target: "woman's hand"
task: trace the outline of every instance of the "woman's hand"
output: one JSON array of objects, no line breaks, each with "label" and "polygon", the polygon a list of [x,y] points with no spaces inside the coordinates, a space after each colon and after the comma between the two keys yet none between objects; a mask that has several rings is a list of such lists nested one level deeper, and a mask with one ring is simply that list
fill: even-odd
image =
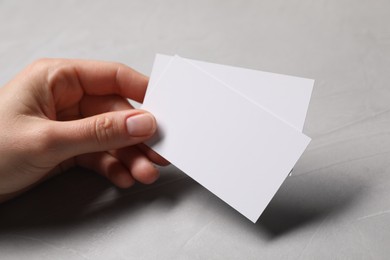
[{"label": "woman's hand", "polygon": [[164,165],[169,163],[141,143],[151,137],[156,129],[156,122],[153,116],[146,111],[135,109],[128,103],[127,98],[142,102],[147,88],[148,78],[126,66],[118,63],[92,61],[57,59],[42,59],[29,66],[4,87],[0,88],[0,202],[19,194],[54,174],[65,171],[71,167],[78,165],[95,171],[106,177],[118,187],[125,188],[132,186],[135,181],[148,184],[154,182],[158,177],[158,172],[153,163]]}]

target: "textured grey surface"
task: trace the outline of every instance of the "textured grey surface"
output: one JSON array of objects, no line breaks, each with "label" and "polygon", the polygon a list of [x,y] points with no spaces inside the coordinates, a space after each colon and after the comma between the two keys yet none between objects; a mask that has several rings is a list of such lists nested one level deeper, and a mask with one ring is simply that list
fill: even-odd
[{"label": "textured grey surface", "polygon": [[316,1],[306,0],[284,1],[228,1],[224,0],[168,1],[28,1],[0,0],[0,86],[27,64],[39,57],[72,57],[121,61],[149,75],[155,53],[179,54],[186,57],[262,70],[314,78],[316,83],[304,131],[314,139],[296,167],[292,176],[287,179],[257,224],[253,224],[185,175],[172,167],[162,169],[162,179],[152,186],[139,186],[126,191],[119,191],[95,174],[77,169],[48,182],[19,198],[0,206],[0,259],[387,259],[390,254],[390,32],[390,1]]}]

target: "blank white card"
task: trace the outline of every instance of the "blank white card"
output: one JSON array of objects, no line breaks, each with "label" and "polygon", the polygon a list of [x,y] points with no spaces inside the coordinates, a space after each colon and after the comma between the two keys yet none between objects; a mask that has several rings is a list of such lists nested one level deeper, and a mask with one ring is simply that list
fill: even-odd
[{"label": "blank white card", "polygon": [[[155,151],[252,221],[256,222],[309,143],[310,138],[301,133],[313,84],[311,80],[275,74],[270,79],[264,78],[264,72],[259,72],[258,77],[262,79],[262,91],[266,92],[267,87],[283,84],[277,91],[290,87],[296,90],[288,89],[292,93],[298,92],[291,101],[290,97],[286,97],[286,102],[290,104],[290,110],[295,112],[289,114],[283,106],[283,94],[278,96],[268,93],[268,97],[274,98],[277,105],[272,106],[272,101],[261,103],[262,97],[249,96],[248,88],[232,87],[234,81],[233,73],[238,78],[243,77],[242,73],[248,73],[248,70],[236,68],[233,72],[222,65],[212,64],[214,68],[220,66],[218,75],[212,74],[212,69],[204,63],[185,59],[177,56],[161,61],[165,56],[157,56],[152,75],[142,108],[151,112],[156,118],[158,125],[158,134],[147,144]],[[228,73],[223,73],[224,68]],[[304,102],[303,106],[299,101]]]}]

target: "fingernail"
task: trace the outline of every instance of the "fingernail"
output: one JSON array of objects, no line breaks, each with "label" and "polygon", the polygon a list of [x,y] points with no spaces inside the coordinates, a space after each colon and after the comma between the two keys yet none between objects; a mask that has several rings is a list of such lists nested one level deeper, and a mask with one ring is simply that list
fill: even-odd
[{"label": "fingernail", "polygon": [[146,113],[142,113],[144,114],[140,114],[129,117],[126,121],[127,130],[130,136],[147,136],[152,134],[155,130],[155,124],[154,119],[151,114]]}]

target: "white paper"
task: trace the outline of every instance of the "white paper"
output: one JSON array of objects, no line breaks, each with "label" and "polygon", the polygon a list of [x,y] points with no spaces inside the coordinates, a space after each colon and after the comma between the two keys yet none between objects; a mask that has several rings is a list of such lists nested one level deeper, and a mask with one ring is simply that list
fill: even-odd
[{"label": "white paper", "polygon": [[159,129],[158,135],[148,143],[150,147],[188,175],[254,222],[257,220],[311,140],[299,131],[239,93],[230,86],[196,66],[189,61],[175,56],[166,67],[159,67],[159,77],[152,76],[153,87],[147,94],[142,108],[151,112],[156,117]]},{"label": "white paper", "polygon": [[[190,59],[186,59],[206,72],[235,89],[243,95],[260,106],[299,130],[302,132],[309,104],[314,82],[314,80],[303,78],[279,74],[248,69],[235,67],[200,61]],[[157,54],[154,63],[146,96],[150,93],[155,84],[168,66],[173,57],[167,55]]]}]

